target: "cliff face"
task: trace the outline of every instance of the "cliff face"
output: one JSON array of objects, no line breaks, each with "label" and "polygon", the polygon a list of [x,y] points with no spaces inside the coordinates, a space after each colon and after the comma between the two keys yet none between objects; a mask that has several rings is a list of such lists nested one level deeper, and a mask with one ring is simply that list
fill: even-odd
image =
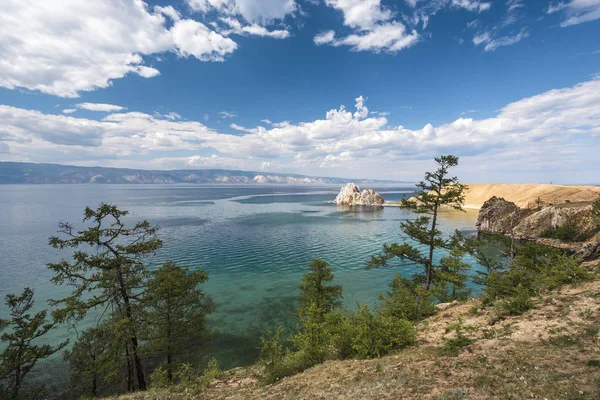
[{"label": "cliff face", "polygon": [[546,207],[538,211],[519,208],[516,204],[497,197],[493,197],[484,203],[479,212],[477,224],[478,231],[513,235],[515,239],[531,240],[537,243],[559,248],[573,252],[586,261],[600,258],[600,232],[584,243],[580,242],[567,242],[556,239],[541,238],[543,232],[570,224],[579,232],[585,236],[595,232],[598,222],[591,214],[591,205],[566,205]]},{"label": "cliff face", "polygon": [[342,187],[334,202],[337,205],[362,206],[379,206],[384,204],[384,200],[382,196],[370,189],[366,189],[361,192],[359,187],[355,183],[350,183]]},{"label": "cliff face", "polygon": [[505,199],[494,196],[482,205],[478,215],[477,226],[479,231],[504,234],[508,235],[512,233],[513,228],[517,226],[521,220],[530,215],[532,211],[528,209],[520,209],[515,203],[507,201]]}]

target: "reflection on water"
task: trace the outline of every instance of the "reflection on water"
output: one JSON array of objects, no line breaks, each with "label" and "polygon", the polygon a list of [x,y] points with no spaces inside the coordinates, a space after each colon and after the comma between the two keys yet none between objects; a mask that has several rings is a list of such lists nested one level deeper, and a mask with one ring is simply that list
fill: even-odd
[{"label": "reflection on water", "polygon": [[[340,188],[336,186],[293,186],[153,185],[145,186],[123,185],[58,185],[36,186],[3,185],[0,195],[0,272],[0,297],[29,285],[35,288],[39,307],[45,306],[45,299],[64,295],[69,288],[53,286],[48,279],[52,276],[44,264],[69,256],[68,251],[56,251],[47,246],[47,238],[55,233],[58,221],[81,222],[83,208],[105,202],[112,203],[130,211],[129,222],[145,219],[161,227],[160,236],[164,242],[164,248],[150,260],[153,266],[168,260],[195,268],[206,269],[210,275],[204,289],[213,297],[217,307],[209,319],[210,328],[218,331],[213,348],[223,367],[250,363],[256,359],[259,333],[280,326],[293,328],[295,321],[293,315],[301,277],[312,257],[324,258],[333,266],[336,282],[344,286],[344,302],[347,307],[354,307],[357,302],[376,303],[378,292],[383,292],[396,273],[414,274],[414,265],[368,271],[363,268],[370,256],[380,251],[382,244],[400,240],[399,221],[414,217],[408,212],[395,207],[343,207],[330,204]],[[473,232],[477,212],[470,210],[465,213],[445,211],[440,216],[443,231],[450,232],[456,229]],[[412,191],[406,187],[373,188],[389,199],[397,201]],[[73,334],[64,328],[54,331],[52,340]],[[7,311],[3,303],[0,307],[0,316]]]}]

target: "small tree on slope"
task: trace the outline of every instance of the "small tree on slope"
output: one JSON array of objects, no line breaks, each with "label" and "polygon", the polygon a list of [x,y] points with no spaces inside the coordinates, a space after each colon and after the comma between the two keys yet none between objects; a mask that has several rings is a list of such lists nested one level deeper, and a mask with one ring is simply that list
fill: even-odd
[{"label": "small tree on slope", "polygon": [[407,237],[426,248],[425,254],[418,248],[408,243],[384,245],[383,253],[377,256],[373,256],[367,264],[367,268],[375,268],[387,265],[388,261],[395,258],[407,259],[422,266],[424,271],[423,276],[424,287],[429,290],[435,278],[440,275],[441,268],[433,263],[434,249],[441,249],[451,250],[457,242],[456,238],[449,240],[445,238],[439,228],[438,216],[441,208],[446,207],[462,211],[465,197],[464,193],[467,187],[459,182],[457,177],[449,177],[449,169],[458,165],[458,157],[448,155],[435,158],[439,168],[433,172],[426,172],[424,180],[416,185],[418,189],[413,199],[403,199],[401,207],[412,210],[420,216],[412,221],[408,220],[400,224],[402,230]]}]

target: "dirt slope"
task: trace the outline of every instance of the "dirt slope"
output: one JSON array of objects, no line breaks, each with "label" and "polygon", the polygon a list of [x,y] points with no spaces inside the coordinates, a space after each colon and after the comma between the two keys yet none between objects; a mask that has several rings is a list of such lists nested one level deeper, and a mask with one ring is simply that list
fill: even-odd
[{"label": "dirt slope", "polygon": [[[451,306],[421,324],[419,343],[397,354],[371,360],[330,361],[272,385],[262,386],[254,378],[251,370],[237,369],[227,372],[202,393],[162,390],[123,396],[118,400],[157,400],[286,399],[292,400],[333,399],[429,399],[433,400],[486,399],[600,399],[600,281],[593,281],[577,287],[565,288],[536,300],[536,308],[520,316],[498,320],[492,310],[479,310],[477,300]],[[441,355],[440,351],[447,326],[461,317],[473,329],[467,334],[477,342],[459,351],[457,356]]]},{"label": "dirt slope", "polygon": [[480,208],[484,202],[494,196],[501,197],[516,204],[523,209],[531,203],[535,203],[539,198],[546,204],[551,203],[556,205],[565,203],[566,199],[572,202],[591,202],[600,196],[600,186],[573,186],[542,184],[468,184],[469,188],[466,195],[465,204],[466,208]]}]

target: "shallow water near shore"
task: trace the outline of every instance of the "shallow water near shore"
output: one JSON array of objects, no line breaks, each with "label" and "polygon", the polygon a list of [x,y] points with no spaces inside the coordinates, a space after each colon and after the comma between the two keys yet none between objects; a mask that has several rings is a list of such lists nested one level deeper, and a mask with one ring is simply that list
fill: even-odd
[{"label": "shallow water near shore", "polygon": [[[130,211],[129,222],[145,219],[161,227],[159,234],[165,245],[150,261],[151,268],[166,260],[209,271],[209,280],[203,287],[216,303],[216,310],[208,320],[209,328],[216,331],[212,352],[224,368],[252,363],[256,360],[259,335],[266,330],[282,326],[292,329],[295,323],[292,315],[298,293],[297,287],[309,261],[314,257],[325,259],[334,267],[335,282],[344,286],[344,304],[353,309],[357,302],[375,305],[378,292],[384,292],[396,273],[412,274],[415,267],[408,266],[366,271],[363,264],[381,249],[382,244],[401,240],[398,223],[412,215],[396,207],[374,208],[356,208],[338,207],[330,203],[339,190],[339,186],[223,185],[4,185],[0,187],[0,296],[21,291],[26,285],[35,288],[38,308],[45,307],[46,299],[59,297],[68,292],[68,288],[55,286],[49,282],[51,274],[44,264],[69,256],[69,252],[60,252],[47,246],[48,237],[56,233],[58,221],[80,224],[85,206],[95,207],[101,202],[111,203]],[[443,211],[441,218],[442,230],[449,232],[458,229],[467,233],[475,232],[476,210],[464,212]],[[373,186],[387,201],[397,201],[411,193],[411,186]],[[51,342],[73,336],[73,330],[61,327],[52,332]],[[6,306],[1,303],[0,317],[6,316]]]}]

